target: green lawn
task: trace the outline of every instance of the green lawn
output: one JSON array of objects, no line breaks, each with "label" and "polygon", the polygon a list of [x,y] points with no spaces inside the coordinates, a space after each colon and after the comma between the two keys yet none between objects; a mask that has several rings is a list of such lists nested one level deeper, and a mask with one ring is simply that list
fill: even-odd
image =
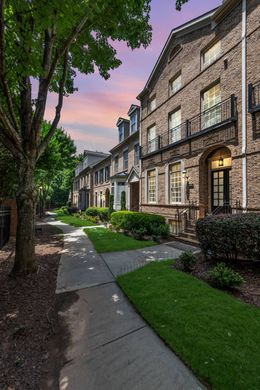
[{"label": "green lawn", "polygon": [[56,220],[58,220],[67,224],[77,227],[91,226],[95,226],[95,224],[89,221],[81,219],[78,217],[72,215],[62,214],[57,214],[56,216]]},{"label": "green lawn", "polygon": [[166,343],[179,355],[201,380],[209,384],[211,388],[221,390],[255,390],[260,389],[260,310],[234,298],[222,291],[213,288],[189,275],[172,269],[172,260],[152,263],[131,273],[119,277],[118,282],[124,291],[142,315],[151,325]]},{"label": "green lawn", "polygon": [[85,233],[87,234],[89,238],[92,242],[96,250],[100,253],[105,252],[122,251],[142,248],[155,245],[157,244],[153,241],[143,241],[137,240],[131,237],[129,237],[121,233],[114,232],[108,229],[99,227],[97,228],[89,229],[85,229]]}]

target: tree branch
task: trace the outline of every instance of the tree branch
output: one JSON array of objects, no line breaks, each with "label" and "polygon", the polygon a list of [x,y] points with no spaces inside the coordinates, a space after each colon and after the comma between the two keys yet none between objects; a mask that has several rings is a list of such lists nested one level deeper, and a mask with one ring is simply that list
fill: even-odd
[{"label": "tree branch", "polygon": [[56,111],[55,116],[48,133],[38,147],[37,152],[37,160],[42,155],[55,132],[60,119],[60,116],[63,103],[64,92],[68,66],[68,50],[67,50],[64,55],[63,69],[61,79],[59,85],[58,103],[56,107]]}]

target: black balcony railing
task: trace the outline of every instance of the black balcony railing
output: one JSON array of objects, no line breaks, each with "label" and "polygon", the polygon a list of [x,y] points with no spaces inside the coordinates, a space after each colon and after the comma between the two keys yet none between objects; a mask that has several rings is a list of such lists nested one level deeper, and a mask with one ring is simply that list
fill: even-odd
[{"label": "black balcony railing", "polygon": [[189,122],[188,136],[191,136],[200,132],[207,129],[214,128],[236,119],[236,99],[234,95],[231,95],[231,97],[223,101],[204,111],[192,118]]},{"label": "black balcony railing", "polygon": [[254,84],[249,84],[248,90],[249,112],[254,113],[252,112],[260,111],[260,80],[259,82],[253,85]]},{"label": "black balcony railing", "polygon": [[184,122],[150,141],[142,147],[142,158],[146,155],[157,151],[170,145],[173,145],[178,142],[189,138],[204,131],[212,130],[225,124],[236,120],[236,99],[235,95],[231,95],[231,97],[217,104],[209,109],[202,112],[191,119]]}]

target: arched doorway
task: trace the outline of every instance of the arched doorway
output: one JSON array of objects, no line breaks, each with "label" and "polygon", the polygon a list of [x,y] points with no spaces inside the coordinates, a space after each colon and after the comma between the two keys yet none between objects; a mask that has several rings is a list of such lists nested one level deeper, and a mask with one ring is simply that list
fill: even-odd
[{"label": "arched doorway", "polygon": [[110,194],[110,190],[107,188],[105,192],[105,207],[109,207],[109,200]]},{"label": "arched doorway", "polygon": [[208,212],[217,214],[230,212],[231,208],[232,195],[231,184],[231,179],[232,159],[230,150],[224,146],[220,146],[208,150],[201,156],[200,163],[200,180],[199,185],[200,189],[199,193],[200,203],[204,210],[204,215]]}]

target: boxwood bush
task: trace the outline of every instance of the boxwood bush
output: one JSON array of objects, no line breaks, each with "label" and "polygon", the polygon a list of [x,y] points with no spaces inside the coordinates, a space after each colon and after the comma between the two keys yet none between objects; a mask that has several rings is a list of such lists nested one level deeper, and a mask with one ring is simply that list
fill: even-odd
[{"label": "boxwood bush", "polygon": [[196,229],[197,237],[200,243],[201,248],[205,255],[210,255],[216,258],[237,259],[238,257],[246,259],[260,260],[260,215],[248,213],[248,214],[223,215],[215,216],[208,216],[203,219],[199,219],[196,224]]},{"label": "boxwood bush", "polygon": [[112,226],[116,229],[121,229],[125,231],[134,234],[138,238],[142,238],[147,235],[147,236],[151,236],[158,237],[158,236],[167,237],[169,233],[169,228],[164,217],[158,215],[139,212],[125,211],[119,211],[111,214],[111,219],[110,219]]},{"label": "boxwood bush", "polygon": [[245,282],[242,276],[231,268],[225,265],[225,263],[221,262],[216,265],[209,273],[210,278],[214,285],[215,284],[221,288],[234,288],[238,287]]}]

